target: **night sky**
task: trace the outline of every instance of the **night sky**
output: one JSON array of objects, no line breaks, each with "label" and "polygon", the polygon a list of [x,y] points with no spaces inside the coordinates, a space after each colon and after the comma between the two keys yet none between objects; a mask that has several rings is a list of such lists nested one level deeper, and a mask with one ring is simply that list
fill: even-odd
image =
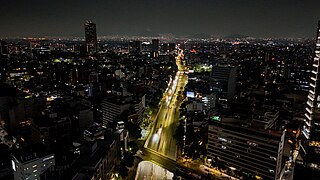
[{"label": "night sky", "polygon": [[83,24],[86,20],[93,20],[97,25],[98,36],[113,35],[146,35],[163,34],[171,33],[175,35],[212,34],[217,37],[221,37],[232,34],[241,34],[256,37],[315,37],[317,22],[320,18],[320,0],[156,0],[64,0],[4,0],[0,2],[0,37],[24,37],[31,36],[35,37],[44,36],[61,36],[68,37],[84,35]]}]

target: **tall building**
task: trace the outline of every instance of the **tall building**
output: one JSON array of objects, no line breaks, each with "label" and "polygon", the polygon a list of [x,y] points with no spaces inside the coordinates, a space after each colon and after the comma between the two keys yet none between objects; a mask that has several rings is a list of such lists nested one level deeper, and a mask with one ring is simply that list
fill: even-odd
[{"label": "tall building", "polygon": [[320,20],[318,23],[317,35],[316,40],[315,55],[312,67],[311,75],[309,84],[310,86],[308,97],[306,110],[305,115],[305,122],[302,128],[303,140],[300,147],[300,152],[304,158],[304,162],[306,166],[312,168],[320,170],[320,85],[319,87],[320,79],[319,64],[320,52]]},{"label": "tall building", "polygon": [[85,37],[86,49],[87,53],[93,53],[97,51],[97,37],[96,28],[96,24],[90,21],[88,21],[84,24],[85,32]]},{"label": "tall building", "polygon": [[159,39],[152,39],[152,56],[153,58],[157,58],[159,55]]},{"label": "tall building", "polygon": [[115,122],[121,120],[121,115],[126,111],[131,111],[129,115],[128,119],[134,123],[138,123],[141,122],[145,108],[145,95],[141,97],[136,97],[130,96],[123,98],[125,97],[113,96],[109,97],[103,100],[101,104],[102,114],[102,123],[105,127],[108,123]]},{"label": "tall building", "polygon": [[141,48],[142,44],[141,41],[130,41],[129,44],[129,52],[132,53],[137,53],[137,54],[141,53],[142,46]]},{"label": "tall building", "polygon": [[281,175],[281,171],[283,167],[282,158],[282,153],[284,144],[285,130],[282,135],[281,132],[271,133],[267,131],[260,131],[254,128],[245,128],[237,124],[238,122],[228,122],[221,120],[225,122],[213,122],[209,124],[208,139],[208,157],[211,161],[215,161],[215,159],[224,163],[231,169],[243,170],[250,173],[255,176],[259,176],[265,179],[279,179]]},{"label": "tall building", "polygon": [[120,151],[119,145],[115,137],[110,136],[104,139],[99,139],[95,141],[89,142],[85,142],[80,149],[81,154],[74,163],[67,176],[74,176],[72,177],[65,177],[65,179],[72,179],[76,180],[85,179],[111,179],[113,169],[119,164],[120,160],[120,154],[119,149]]},{"label": "tall building", "polygon": [[234,99],[234,97],[236,93],[236,86],[237,72],[237,68],[235,67],[225,67],[215,66],[217,67],[213,67],[210,82],[210,90],[211,88],[213,92],[216,93],[218,98],[221,99]]},{"label": "tall building", "polygon": [[286,130],[282,130],[275,126],[275,122],[278,120],[279,112],[275,109],[254,110],[254,114],[250,115],[250,109],[248,103],[240,103],[233,105],[228,109],[220,112],[210,118],[208,129],[208,142],[207,159],[210,164],[211,161],[214,166],[218,166],[222,164],[229,169],[233,171],[240,171],[251,176],[258,176],[264,179],[281,179],[285,162],[282,160],[284,147]]},{"label": "tall building", "polygon": [[9,53],[8,50],[8,45],[5,41],[1,41],[0,39],[0,55],[5,55]]}]

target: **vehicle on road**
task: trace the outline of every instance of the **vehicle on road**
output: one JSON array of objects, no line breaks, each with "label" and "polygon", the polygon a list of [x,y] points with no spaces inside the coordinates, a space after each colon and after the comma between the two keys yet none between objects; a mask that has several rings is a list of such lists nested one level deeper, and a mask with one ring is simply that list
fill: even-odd
[{"label": "vehicle on road", "polygon": [[157,133],[160,137],[162,130],[162,125],[161,123],[157,131]]}]

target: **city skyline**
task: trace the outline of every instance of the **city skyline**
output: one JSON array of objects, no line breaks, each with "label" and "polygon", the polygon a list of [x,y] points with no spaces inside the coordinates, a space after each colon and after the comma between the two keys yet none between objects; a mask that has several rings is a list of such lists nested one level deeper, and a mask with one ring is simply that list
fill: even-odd
[{"label": "city skyline", "polygon": [[315,35],[313,27],[317,24],[317,21],[320,17],[317,12],[317,8],[320,4],[320,2],[315,0],[311,0],[307,2],[284,0],[280,2],[272,0],[270,1],[264,1],[260,0],[256,1],[249,0],[243,1],[209,1],[205,0],[201,2],[181,1],[167,2],[169,1],[153,2],[142,0],[138,2],[124,1],[119,2],[103,1],[88,2],[78,1],[76,4],[70,1],[41,2],[37,0],[25,2],[18,0],[14,2],[3,2],[0,8],[2,15],[0,19],[1,24],[0,37],[42,37],[46,36],[59,37],[82,37],[84,34],[81,28],[86,20],[91,20],[97,24],[97,33],[99,37],[103,36],[116,35],[123,36],[127,35],[156,36],[160,34],[172,34],[176,36],[205,35],[213,35],[216,37],[222,37],[234,34],[240,34],[253,37],[294,38],[313,38]]},{"label": "city skyline", "polygon": [[320,173],[320,16],[318,12],[320,0],[207,0],[193,1],[189,0],[161,1],[152,0],[94,1],[45,1],[35,0],[25,1],[3,1],[0,8],[0,179],[51,180],[55,179],[148,180],[154,179],[181,180],[221,180],[225,179],[264,180],[318,180]]}]

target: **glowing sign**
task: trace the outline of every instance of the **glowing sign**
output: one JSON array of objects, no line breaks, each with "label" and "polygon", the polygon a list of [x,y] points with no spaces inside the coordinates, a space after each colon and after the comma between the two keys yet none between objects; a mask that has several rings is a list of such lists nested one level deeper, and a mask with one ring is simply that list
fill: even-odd
[{"label": "glowing sign", "polygon": [[212,120],[216,121],[220,121],[220,117],[218,116],[214,116],[213,115]]},{"label": "glowing sign", "polygon": [[195,93],[193,92],[191,92],[187,91],[186,93],[187,97],[194,98],[195,97]]}]

